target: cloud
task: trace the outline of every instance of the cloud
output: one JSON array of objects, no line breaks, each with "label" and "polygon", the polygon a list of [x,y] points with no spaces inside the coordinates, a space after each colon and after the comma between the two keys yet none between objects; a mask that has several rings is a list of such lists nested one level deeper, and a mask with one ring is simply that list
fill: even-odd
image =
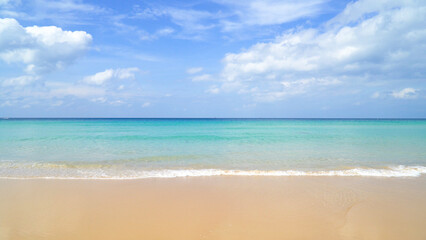
[{"label": "cloud", "polygon": [[9,4],[10,0],[0,0],[0,6],[4,6]]},{"label": "cloud", "polygon": [[381,97],[381,93],[379,92],[375,92],[371,95],[371,99],[372,98],[376,99]]},{"label": "cloud", "polygon": [[82,3],[81,1],[69,0],[56,0],[52,1],[46,0],[38,0],[38,6],[42,7],[45,9],[51,9],[55,11],[66,12],[70,12],[77,11],[81,12],[98,13],[105,12],[106,10],[98,6],[90,4]]},{"label": "cloud", "polygon": [[63,105],[64,101],[61,100],[59,101],[54,102],[50,105],[53,107],[58,107]]},{"label": "cloud", "polygon": [[392,97],[399,99],[412,99],[417,97],[418,91],[417,89],[411,88],[405,88],[399,91],[393,91],[391,94]]},{"label": "cloud", "polygon": [[5,10],[7,9],[11,9],[16,6],[21,5],[21,0],[0,0],[0,4],[1,10],[0,8],[0,13],[12,13],[13,15],[14,11],[10,10]]},{"label": "cloud", "polygon": [[106,92],[105,89],[97,87],[90,86],[79,84],[75,84],[56,82],[46,82],[46,86],[49,90],[50,89],[48,93],[49,97],[63,98],[64,97],[68,96],[72,96],[80,98],[86,98],[98,96],[104,96]]},{"label": "cloud", "polygon": [[265,88],[255,87],[248,89],[243,88],[239,90],[239,93],[244,94],[251,94],[256,101],[261,102],[272,102],[284,99],[286,97],[303,94],[314,91],[320,91],[324,88],[339,85],[343,82],[337,79],[327,78],[317,78],[314,77],[310,78],[293,80],[289,80],[277,82],[271,82],[269,86]]},{"label": "cloud", "polygon": [[119,99],[118,100],[110,101],[109,103],[110,105],[119,106],[123,104],[125,104],[125,102]]},{"label": "cloud", "polygon": [[159,38],[160,37],[168,36],[169,35],[175,32],[176,31],[172,28],[166,27],[167,28],[163,28],[156,31],[152,34],[147,33],[144,31],[140,31],[140,39],[143,40],[154,40]]},{"label": "cloud", "polygon": [[207,19],[214,18],[214,14],[207,11],[169,7],[165,7],[147,8],[141,9],[139,5],[136,5],[134,8],[135,15],[134,16],[135,18],[150,19],[156,19],[160,17],[169,17],[173,23],[179,26],[188,31],[202,30],[207,29],[212,27],[202,24],[202,21]]},{"label": "cloud", "polygon": [[202,20],[207,20],[213,17],[214,18],[213,14],[209,12],[190,9],[167,8],[165,12],[167,14],[171,17],[172,22],[173,22],[177,25],[181,26],[185,31],[190,32],[209,29],[215,26]]},{"label": "cloud", "polygon": [[9,64],[15,63],[24,65],[26,73],[36,73],[36,74],[48,72],[61,68],[72,63],[87,51],[92,40],[92,36],[84,31],[65,31],[58,27],[54,26],[50,26],[38,27],[40,26],[25,27],[21,26],[15,19],[6,18],[0,20],[0,59]]},{"label": "cloud", "polygon": [[408,79],[426,78],[426,47],[424,43],[426,39],[426,3],[419,1],[382,1],[378,2],[366,0],[362,0],[348,5],[343,12],[322,26],[315,28],[302,28],[290,30],[279,36],[273,42],[258,43],[239,53],[229,53],[223,58],[224,66],[222,73],[223,83],[221,89],[249,93],[254,96],[270,94],[271,99],[282,99],[282,96],[294,93],[306,92],[296,88],[286,89],[284,82],[292,82],[297,85],[318,85],[318,81],[309,81],[304,84],[305,79],[310,79],[314,76],[318,79],[337,79],[337,81],[355,81],[362,76],[366,76],[365,81]]},{"label": "cloud", "polygon": [[150,102],[146,102],[142,104],[142,108],[145,108],[150,106],[152,104]]},{"label": "cloud", "polygon": [[99,98],[95,98],[91,99],[92,102],[101,103],[105,103],[107,100],[107,98],[103,97],[97,97]]},{"label": "cloud", "polygon": [[211,86],[205,91],[208,93],[214,94],[218,94],[220,92],[220,88],[215,85]]},{"label": "cloud", "polygon": [[203,38],[203,32],[210,29],[219,28],[224,31],[231,31],[254,26],[264,26],[281,24],[317,15],[323,12],[328,0],[290,0],[286,1],[272,0],[238,0],[234,1],[216,0],[212,0],[213,4],[217,5],[220,10],[203,10],[185,7],[174,7],[157,5],[143,8],[139,5],[134,6],[134,12],[132,18],[148,20],[155,20],[166,17],[174,24],[180,27],[182,31],[177,34],[178,37],[185,38],[191,37],[197,39]]},{"label": "cloud", "polygon": [[9,107],[14,105],[15,104],[11,103],[12,102],[8,100],[3,102],[0,104],[0,107]]},{"label": "cloud", "polygon": [[84,80],[84,82],[91,84],[100,85],[109,80],[113,77],[114,73],[114,70],[112,69],[108,69],[102,72],[99,72],[93,75],[85,77]]},{"label": "cloud", "polygon": [[[171,24],[175,25],[176,29],[169,27],[157,30],[154,34],[148,34],[144,31],[136,30],[138,32],[142,32],[142,40],[149,40],[158,38],[160,36],[166,36],[175,33],[173,37],[177,38],[198,40],[203,38],[204,31],[214,28],[217,24],[213,22],[217,20],[218,16],[214,13],[207,11],[185,8],[181,8],[157,5],[158,6],[148,7],[144,8],[136,4],[133,9],[133,15],[124,17],[128,19],[157,20],[161,18],[165,18],[169,20]],[[125,24],[121,21],[126,19],[120,19],[117,24],[123,25],[130,29],[139,29],[136,27]]]},{"label": "cloud", "polygon": [[192,77],[192,81],[196,82],[201,81],[208,81],[212,79],[212,76],[209,74],[201,74],[203,75],[199,75]]},{"label": "cloud", "polygon": [[108,14],[109,10],[103,8],[96,5],[84,3],[82,0],[24,0],[26,1],[18,0],[8,0],[9,3],[3,6],[0,10],[0,14],[4,17],[10,17],[32,22],[36,22],[46,20],[55,24],[56,25],[82,25],[93,24],[93,22],[99,19],[99,16]]},{"label": "cloud", "polygon": [[189,74],[195,74],[200,72],[204,70],[203,69],[202,67],[193,67],[195,68],[190,68],[185,71]]},{"label": "cloud", "polygon": [[297,20],[303,18],[315,16],[322,12],[325,3],[329,1],[323,0],[286,1],[270,0],[251,0],[245,1],[241,0],[233,1],[229,1],[217,0],[216,2],[227,6],[233,10],[232,16],[236,16],[238,20],[231,20],[228,18],[222,20],[223,28],[226,32],[248,26],[259,26],[281,24]]},{"label": "cloud", "polygon": [[35,81],[39,79],[39,77],[37,76],[28,75],[18,76],[20,77],[11,78],[7,79],[2,82],[2,86],[12,86],[12,87],[29,85],[30,84]]},{"label": "cloud", "polygon": [[107,69],[103,72],[99,72],[93,75],[85,77],[83,80],[86,83],[96,85],[101,85],[110,80],[114,78],[119,79],[132,79],[135,77],[135,73],[139,71],[140,71],[140,69],[135,67],[131,68],[125,68],[111,69]]},{"label": "cloud", "polygon": [[140,71],[140,69],[136,67],[131,67],[133,68],[121,68],[115,69],[114,73],[115,74],[113,75],[119,79],[133,79],[135,77],[135,73]]}]

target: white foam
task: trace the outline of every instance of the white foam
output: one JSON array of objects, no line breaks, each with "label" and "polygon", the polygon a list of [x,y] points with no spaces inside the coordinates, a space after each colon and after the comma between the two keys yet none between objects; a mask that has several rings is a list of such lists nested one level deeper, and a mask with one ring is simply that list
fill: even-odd
[{"label": "white foam", "polygon": [[20,174],[20,172],[10,172],[6,175],[3,168],[0,178],[27,179],[135,179],[158,178],[170,178],[193,177],[226,176],[265,176],[278,177],[301,176],[336,176],[347,177],[351,176],[370,177],[418,177],[426,173],[426,166],[408,166],[400,165],[396,166],[383,168],[354,168],[342,170],[301,171],[299,170],[273,170],[269,171],[259,170],[234,170],[212,169],[172,169],[150,170],[117,170],[97,168],[89,169],[63,169],[60,171],[50,171],[32,172],[24,174]]}]

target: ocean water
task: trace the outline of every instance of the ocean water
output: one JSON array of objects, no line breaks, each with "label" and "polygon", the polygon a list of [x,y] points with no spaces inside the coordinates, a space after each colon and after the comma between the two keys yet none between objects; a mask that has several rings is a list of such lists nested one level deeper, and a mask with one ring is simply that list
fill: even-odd
[{"label": "ocean water", "polygon": [[297,176],[304,175],[325,176],[416,177],[426,173],[426,120],[401,120],[273,119],[1,119],[0,124],[0,178],[83,178],[106,179],[126,179],[160,177],[178,177],[228,175],[238,175]]}]

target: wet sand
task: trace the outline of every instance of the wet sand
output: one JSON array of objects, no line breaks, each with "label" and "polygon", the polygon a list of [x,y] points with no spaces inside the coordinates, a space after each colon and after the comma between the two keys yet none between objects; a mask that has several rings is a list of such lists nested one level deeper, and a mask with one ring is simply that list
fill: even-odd
[{"label": "wet sand", "polygon": [[410,178],[327,177],[222,177],[202,177],[163,179],[119,180],[16,180],[4,179],[0,180],[0,239],[103,239],[303,239],[426,239],[426,177]]}]

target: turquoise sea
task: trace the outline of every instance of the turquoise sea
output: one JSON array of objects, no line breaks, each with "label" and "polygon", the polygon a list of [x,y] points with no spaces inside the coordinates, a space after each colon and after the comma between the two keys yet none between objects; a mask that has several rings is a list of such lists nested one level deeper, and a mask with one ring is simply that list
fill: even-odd
[{"label": "turquoise sea", "polygon": [[67,178],[126,179],[156,177],[178,177],[224,175],[262,175],[279,176],[320,175],[394,177],[415,177],[426,173],[426,120],[371,120],[349,119],[1,119],[0,124],[0,178]]}]

